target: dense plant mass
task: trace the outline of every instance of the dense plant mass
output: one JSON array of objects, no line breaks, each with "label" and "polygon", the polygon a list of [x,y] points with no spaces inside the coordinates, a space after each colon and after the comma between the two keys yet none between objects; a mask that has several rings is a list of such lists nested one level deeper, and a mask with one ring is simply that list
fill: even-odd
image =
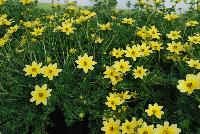
[{"label": "dense plant mass", "polygon": [[57,109],[62,111],[67,125],[71,125],[78,120],[82,120],[88,117],[89,123],[90,133],[95,134],[105,133],[110,134],[177,134],[181,133],[186,134],[196,134],[200,133],[200,64],[200,28],[199,26],[200,14],[198,5],[192,5],[189,12],[182,14],[176,13],[176,5],[180,0],[175,2],[172,8],[166,8],[163,4],[164,1],[160,0],[147,1],[143,0],[138,0],[134,10],[130,10],[124,11],[115,9],[112,3],[102,1],[89,9],[77,7],[75,2],[68,3],[61,7],[58,5],[53,5],[51,10],[43,9],[39,9],[36,2],[32,0],[0,0],[0,109],[0,131],[3,134],[22,134],[29,133],[42,134],[47,133],[46,128],[53,125],[49,115]]}]

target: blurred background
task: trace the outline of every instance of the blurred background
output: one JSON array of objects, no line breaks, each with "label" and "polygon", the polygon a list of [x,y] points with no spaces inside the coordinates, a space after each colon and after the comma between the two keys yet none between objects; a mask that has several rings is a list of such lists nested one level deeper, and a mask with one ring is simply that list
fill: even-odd
[{"label": "blurred background", "polygon": [[[117,0],[118,2],[117,8],[120,9],[127,9],[126,3],[129,1],[133,4],[134,4],[138,1],[136,0]],[[92,6],[94,3],[92,1],[88,0],[66,0],[70,2],[73,1],[77,1],[78,5],[83,6]],[[182,3],[177,4],[177,9],[180,8],[182,8],[182,11],[187,11],[189,8],[189,4],[185,4],[184,2],[180,2]],[[169,1],[171,0],[166,0],[165,4],[167,7],[171,7],[173,4]],[[53,1],[51,0],[39,0],[39,2],[50,3]],[[60,4],[64,3],[65,0],[60,0],[59,1],[60,3]],[[58,1],[58,0],[53,0],[56,2]]]}]

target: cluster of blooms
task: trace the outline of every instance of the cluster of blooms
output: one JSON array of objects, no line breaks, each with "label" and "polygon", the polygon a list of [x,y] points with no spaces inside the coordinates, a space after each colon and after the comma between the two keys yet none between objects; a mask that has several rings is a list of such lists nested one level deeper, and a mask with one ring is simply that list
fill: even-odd
[{"label": "cluster of blooms", "polygon": [[75,20],[77,24],[82,24],[84,22],[90,21],[91,18],[96,16],[96,13],[94,12],[92,12],[88,10],[82,10],[80,11],[81,15]]},{"label": "cluster of blooms", "polygon": [[[80,15],[81,16],[78,16],[75,20],[67,17],[69,17],[69,14],[65,13],[67,14],[64,14],[62,19],[66,21],[62,22],[61,26],[58,26],[53,30],[57,31],[57,30],[62,32],[65,33],[67,34],[65,35],[69,35],[75,32],[73,31],[77,28],[74,27],[75,24],[82,24],[82,23],[90,21],[91,18],[96,16],[96,13],[94,12],[92,12],[88,10],[81,10],[79,11]],[[73,7],[74,11],[76,9],[78,10],[74,4],[75,3],[70,4],[69,2],[68,7],[69,8]]]},{"label": "cluster of blooms", "polygon": [[[120,48],[118,49],[114,48],[112,52],[111,51],[111,55],[117,58],[121,58],[125,53],[125,57],[130,58],[134,61],[136,61],[136,59],[140,57],[144,57],[148,56],[153,52],[150,48],[150,46],[147,46],[146,43],[143,42],[142,45],[134,45],[131,47],[128,45],[126,48],[126,50],[124,50]],[[113,85],[115,85],[119,82],[123,80],[123,77],[125,73],[131,70],[131,66],[129,62],[130,61],[126,61],[123,59],[119,60],[121,61],[116,61],[115,60],[114,65],[110,66],[106,66],[106,70],[104,73],[104,78],[109,78],[111,81]],[[133,70],[133,72],[134,78],[138,78],[143,79],[143,77],[147,75],[147,69],[144,69],[143,66],[137,66],[137,68]],[[159,52],[162,48],[158,42],[151,42],[153,47],[153,50],[158,50]]]},{"label": "cluster of blooms", "polygon": [[170,126],[168,121],[165,121],[163,125],[158,124],[155,126],[153,125],[149,125],[142,119],[137,120],[134,116],[131,121],[127,120],[125,120],[125,122],[121,124],[121,121],[118,119],[116,120],[112,118],[105,119],[103,122],[103,127],[100,129],[106,133],[104,134],[136,134],[134,133],[141,134],[179,134],[181,131],[181,129],[177,128],[177,124],[171,124]]},{"label": "cluster of blooms", "polygon": [[71,21],[72,20],[67,20],[64,22],[62,22],[62,26],[58,26],[57,29],[58,30],[64,33],[66,33],[66,35],[70,35],[70,34],[74,33],[75,28],[73,27],[73,23],[69,21]]},{"label": "cluster of blooms", "polygon": [[[55,63],[56,64],[51,64],[51,63],[47,66],[43,66],[42,68],[42,63],[38,63],[34,61],[33,61],[31,65],[26,65],[26,67],[22,70],[26,72],[25,76],[30,75],[32,75],[32,77],[36,77],[38,74],[42,73],[43,75],[43,77],[47,77],[50,79],[48,80],[53,80],[54,75],[55,76],[58,76],[58,73],[62,71],[62,69],[57,69],[57,64]],[[47,105],[47,98],[51,96],[51,94],[50,94],[52,90],[47,88],[47,84],[43,84],[42,88],[41,86],[40,88],[37,84],[35,87],[35,91],[33,91],[31,92],[32,98],[31,97],[30,102],[32,102],[36,101],[36,105],[40,105],[38,104],[43,103],[45,105]]]},{"label": "cluster of blooms", "polygon": [[150,116],[155,115],[157,118],[161,119],[161,117],[164,113],[164,112],[160,110],[164,107],[162,106],[158,106],[158,104],[157,103],[153,104],[155,105],[149,104],[148,109],[144,110],[147,112],[148,116]]},{"label": "cluster of blooms", "polygon": [[167,14],[164,16],[164,20],[165,19],[168,21],[172,21],[177,19],[178,17],[179,19],[179,15],[178,15],[174,13],[170,13],[172,14]]},{"label": "cluster of blooms", "polygon": [[36,20],[32,21],[26,21],[20,20],[20,22],[24,27],[28,28],[41,27],[41,25],[42,25],[40,20],[38,17]]},{"label": "cluster of blooms", "polygon": [[192,94],[194,90],[200,89],[200,73],[196,74],[198,75],[191,74],[187,74],[186,77],[186,79],[184,80],[179,80],[178,83],[177,87],[180,91],[181,92],[185,92],[189,94]]},{"label": "cluster of blooms", "polygon": [[155,39],[160,39],[160,35],[161,35],[158,30],[155,26],[152,26],[149,28],[145,26],[141,27],[143,28],[138,28],[137,35],[138,36],[142,38],[143,39],[148,39],[146,38]]},{"label": "cluster of blooms", "polygon": [[32,77],[36,77],[37,75],[41,73],[42,75],[43,73],[43,77],[48,77],[49,80],[53,80],[54,75],[55,76],[58,76],[58,72],[59,73],[63,70],[61,69],[57,69],[57,63],[53,64],[51,64],[51,63],[47,66],[40,67],[42,66],[42,63],[40,63],[38,64],[37,62],[33,61],[31,65],[26,65],[26,67],[22,70],[26,72],[25,76],[26,74],[26,76],[28,75],[32,75]]},{"label": "cluster of blooms", "polygon": [[16,25],[12,27],[9,27],[9,29],[7,29],[7,33],[1,38],[0,39],[0,47],[3,47],[9,40],[11,35],[19,29],[19,27],[20,26]]},{"label": "cluster of blooms", "polygon": [[122,24],[126,24],[131,25],[135,22],[135,20],[131,18],[123,18],[121,22]]},{"label": "cluster of blooms", "polygon": [[113,110],[116,110],[116,106],[118,106],[122,104],[127,100],[131,98],[131,96],[127,90],[126,92],[116,93],[116,92],[108,94],[110,95],[108,96],[107,97],[107,102],[105,104]]},{"label": "cluster of blooms", "polygon": [[[131,97],[135,97],[131,95],[129,91],[125,91],[125,92],[118,93],[114,92],[115,93],[109,93],[109,96],[105,97],[107,98],[107,102],[105,104],[110,108],[113,110],[116,110],[117,108],[117,106],[119,106],[123,104],[127,100],[131,99]],[[148,109],[145,110],[148,115],[149,116],[153,116],[154,114],[157,118],[161,119],[161,116],[165,113],[162,110],[163,106],[159,106],[156,102],[154,105],[150,104],[149,103]],[[126,110],[127,107],[122,107],[122,110]],[[120,112],[120,109],[118,109],[118,112]],[[126,109],[123,109],[124,108]]]},{"label": "cluster of blooms", "polygon": [[99,25],[100,29],[100,30],[104,31],[108,31],[112,30],[111,25],[111,23],[109,22],[105,24],[101,24]]}]

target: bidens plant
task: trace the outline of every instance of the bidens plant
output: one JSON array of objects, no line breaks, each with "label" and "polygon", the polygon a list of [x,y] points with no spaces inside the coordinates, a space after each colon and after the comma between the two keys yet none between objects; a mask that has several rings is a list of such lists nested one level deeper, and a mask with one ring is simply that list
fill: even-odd
[{"label": "bidens plant", "polygon": [[[199,14],[198,3],[193,3],[189,12],[184,12],[176,7],[180,1],[173,2],[173,7],[164,7],[165,0],[138,0],[134,6],[134,10],[120,10],[110,6],[117,4],[115,0],[95,0],[96,4],[92,7],[79,8],[75,2],[71,2],[61,5],[55,4],[51,5],[52,8],[44,9],[38,7],[36,0],[0,0],[0,113],[0,131],[3,134],[24,134],[29,133],[38,134],[53,133],[51,132],[61,133],[62,132],[52,130],[61,126],[80,125],[75,122],[85,121],[90,134],[181,134],[196,134],[200,133],[200,129],[197,124],[200,124],[200,51],[200,27],[199,23],[200,19]],[[52,117],[60,118],[59,125]],[[128,5],[132,8],[130,1]]]}]

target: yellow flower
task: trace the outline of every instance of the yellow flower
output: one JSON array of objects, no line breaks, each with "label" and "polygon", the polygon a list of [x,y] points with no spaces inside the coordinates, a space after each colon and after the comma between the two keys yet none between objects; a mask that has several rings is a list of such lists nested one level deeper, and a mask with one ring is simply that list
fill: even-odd
[{"label": "yellow flower", "polygon": [[32,22],[28,21],[27,22],[23,22],[23,25],[28,28],[28,27],[32,27]]},{"label": "yellow flower", "polygon": [[117,72],[127,73],[125,72],[130,71],[131,65],[129,65],[129,61],[124,61],[124,59],[119,60],[121,61],[115,61],[115,64],[113,66]]},{"label": "yellow flower", "polygon": [[47,84],[45,84],[41,87],[40,88],[37,84],[35,87],[35,91],[33,91],[31,92],[32,98],[31,97],[30,102],[32,102],[36,101],[36,105],[40,105],[38,104],[43,103],[45,105],[47,105],[47,98],[51,96],[50,91],[51,93],[52,89],[47,89]]},{"label": "yellow flower", "polygon": [[111,23],[109,22],[106,24],[100,24],[99,26],[102,31],[105,31],[110,30],[108,31],[112,30],[111,27]]},{"label": "yellow flower", "polygon": [[74,48],[70,48],[69,52],[70,54],[74,54],[75,53],[77,49]]},{"label": "yellow flower", "polygon": [[22,70],[26,72],[25,76],[26,75],[27,76],[28,75],[32,75],[32,77],[36,77],[36,75],[41,73],[41,69],[42,63],[37,64],[34,60],[32,63],[32,65],[25,65],[26,67]]},{"label": "yellow flower", "polygon": [[31,0],[20,0],[20,2],[24,5],[29,4],[34,1]]},{"label": "yellow flower", "polygon": [[115,16],[111,16],[112,20],[116,20],[116,17]]},{"label": "yellow flower", "polygon": [[79,118],[81,118],[81,119],[85,117],[85,114],[81,112],[80,114],[79,112]]},{"label": "yellow flower", "polygon": [[6,37],[6,35],[2,38],[0,38],[0,47],[3,47],[7,42],[9,38],[8,37],[10,36]]},{"label": "yellow flower", "polygon": [[111,110],[116,110],[116,106],[119,105],[123,104],[122,103],[121,99],[119,98],[121,97],[115,96],[115,94],[110,93],[109,96],[105,97],[107,98],[107,102],[105,104],[109,107],[113,109]]},{"label": "yellow flower", "polygon": [[146,73],[147,69],[144,69],[143,66],[139,67],[139,66],[136,67],[138,68],[133,70],[133,74],[135,79],[138,78],[143,79],[143,77],[147,75],[147,71]]},{"label": "yellow flower", "polygon": [[119,95],[120,98],[123,103],[124,101],[131,98],[131,95],[129,95],[129,91],[125,91],[127,92],[121,92]]},{"label": "yellow flower", "polygon": [[126,18],[122,19],[121,23],[126,24],[132,25],[135,21],[134,19],[130,18]]},{"label": "yellow flower", "polygon": [[38,18],[30,23],[32,23],[32,26],[39,27],[41,27],[41,22],[39,18]]},{"label": "yellow flower", "polygon": [[55,16],[53,15],[47,15],[46,18],[52,21],[53,20],[55,19]]},{"label": "yellow flower", "polygon": [[161,117],[164,113],[162,110],[163,106],[158,106],[158,104],[156,103],[153,105],[149,104],[148,109],[145,110],[146,113],[147,111],[148,116],[150,116],[154,115],[158,118],[161,119]]},{"label": "yellow flower", "polygon": [[167,59],[170,59],[174,61],[181,61],[181,57],[178,55],[175,54],[167,56]]},{"label": "yellow flower", "polygon": [[34,28],[34,31],[29,33],[31,33],[31,35],[36,36],[41,36],[44,30],[44,27],[40,27],[42,28],[38,27],[38,28]]},{"label": "yellow flower", "polygon": [[123,122],[121,128],[123,134],[134,134],[135,130],[135,129],[137,126],[138,125],[134,123],[136,122],[131,121],[130,123],[128,120],[125,120],[124,124]]},{"label": "yellow flower", "polygon": [[118,120],[114,121],[113,118],[109,118],[107,121],[103,121],[103,125],[105,125],[100,129],[106,133],[104,134],[120,134],[120,120]]},{"label": "yellow flower", "polygon": [[96,45],[97,43],[101,43],[105,40],[100,37],[96,37],[95,41]]},{"label": "yellow flower", "polygon": [[200,84],[199,80],[200,80],[198,76],[197,74],[197,76],[192,74],[187,74],[186,76],[186,80],[179,80],[178,82],[177,89],[179,89],[181,93],[182,92],[187,92],[188,94],[192,94],[192,92],[196,89],[200,89]]},{"label": "yellow flower", "polygon": [[152,41],[150,42],[152,50],[160,51],[160,50],[165,48],[163,47],[161,47],[163,43],[160,43],[156,41]]},{"label": "yellow flower", "polygon": [[148,33],[151,37],[153,39],[160,39],[160,37],[158,37],[162,34],[160,34],[155,26],[151,26],[151,27],[148,32]]},{"label": "yellow flower", "polygon": [[92,70],[94,69],[93,65],[98,64],[94,61],[93,60],[93,56],[88,57],[87,53],[85,53],[84,56],[80,57],[82,56],[78,56],[78,60],[76,60],[77,65],[78,64],[77,68],[82,68],[83,69],[86,74],[90,68],[91,71]]},{"label": "yellow flower", "polygon": [[7,0],[0,0],[0,6],[4,4]]},{"label": "yellow flower", "polygon": [[12,21],[12,19],[8,20],[7,18],[7,14],[4,14],[0,16],[0,26],[3,25],[11,25]]},{"label": "yellow flower", "polygon": [[18,30],[19,28],[19,26],[17,25],[14,26],[9,28],[7,32],[8,34],[12,34]]},{"label": "yellow flower", "polygon": [[49,63],[52,61],[51,57],[47,57],[46,59],[48,64]]},{"label": "yellow flower", "polygon": [[149,37],[149,33],[146,27],[146,26],[141,27],[143,28],[138,28],[137,35],[138,36],[142,38],[143,39],[145,39]]},{"label": "yellow flower", "polygon": [[169,125],[169,122],[165,121],[163,126],[159,124],[157,124],[154,132],[156,133],[154,134],[179,134],[181,131],[181,129],[177,128],[177,124],[175,124]]},{"label": "yellow flower", "polygon": [[156,4],[159,4],[163,1],[161,0],[154,0],[152,1]]},{"label": "yellow flower", "polygon": [[110,77],[110,78],[112,85],[116,85],[117,83],[122,81],[123,80],[122,75],[123,77],[123,74],[119,72],[118,72],[114,75],[116,76]]},{"label": "yellow flower", "polygon": [[110,78],[116,76],[118,72],[116,72],[114,67],[112,67],[106,66],[106,71],[104,73],[105,77],[104,75],[104,78]]},{"label": "yellow flower", "polygon": [[112,83],[112,85],[115,85],[119,82],[123,80],[122,78],[122,74],[121,73],[116,71],[114,67],[112,67],[106,66],[106,71],[104,73],[105,77],[104,75],[104,78],[110,78],[110,79]]},{"label": "yellow flower", "polygon": [[142,41],[142,45],[139,45],[137,46],[139,49],[141,56],[145,56],[143,57],[148,56],[152,53],[154,52],[150,49],[150,46],[147,46],[147,44],[143,42]]},{"label": "yellow flower", "polygon": [[43,77],[47,77],[50,79],[48,80],[53,80],[54,75],[55,76],[58,76],[58,72],[59,73],[63,70],[61,69],[57,69],[57,63],[53,64],[50,63],[48,66],[44,66],[41,71],[41,72],[43,75]]},{"label": "yellow flower", "polygon": [[133,134],[137,133],[137,129],[140,128],[143,123],[143,119],[141,119],[141,118],[137,120],[135,117],[132,117],[132,121],[130,122],[133,122],[134,125],[135,123],[134,130],[135,133]]},{"label": "yellow flower", "polygon": [[147,125],[147,124],[145,121],[139,129],[138,127],[138,134],[153,134],[154,130],[154,125]]},{"label": "yellow flower", "polygon": [[68,23],[62,22],[62,26],[58,26],[57,29],[58,29],[62,32],[66,33],[68,35],[72,34],[72,32],[73,34],[75,29],[72,25],[72,23]]},{"label": "yellow flower", "polygon": [[174,20],[180,17],[176,14],[172,14],[174,13],[170,14],[166,14],[164,17],[164,19],[165,19],[169,21]]},{"label": "yellow flower", "polygon": [[195,60],[191,59],[188,61],[187,62],[189,67],[193,67],[197,69],[200,69],[200,65],[199,60]]},{"label": "yellow flower", "polygon": [[124,56],[132,58],[135,62],[137,58],[141,56],[140,49],[140,48],[135,45],[134,45],[131,47],[127,46],[125,51],[124,51],[126,55]]},{"label": "yellow flower", "polygon": [[76,19],[76,23],[79,24],[80,24],[88,20],[89,18],[90,17],[81,15],[80,17]]},{"label": "yellow flower", "polygon": [[200,36],[188,36],[188,41],[194,44],[200,44]]},{"label": "yellow flower", "polygon": [[117,58],[121,58],[123,56],[124,52],[121,48],[117,49],[115,47],[111,53],[112,55],[113,56]]},{"label": "yellow flower", "polygon": [[182,31],[170,31],[169,35],[168,33],[167,36],[167,37],[171,39],[171,40],[175,40],[181,38],[180,32]]},{"label": "yellow flower", "polygon": [[167,44],[168,46],[167,50],[169,50],[171,52],[176,52],[174,53],[179,54],[181,50],[182,52],[184,49],[182,44],[180,43],[182,42],[177,42],[177,43],[173,41],[171,42],[173,43],[169,43]]},{"label": "yellow flower", "polygon": [[199,24],[198,21],[188,21],[184,24],[188,27],[194,27]]}]

